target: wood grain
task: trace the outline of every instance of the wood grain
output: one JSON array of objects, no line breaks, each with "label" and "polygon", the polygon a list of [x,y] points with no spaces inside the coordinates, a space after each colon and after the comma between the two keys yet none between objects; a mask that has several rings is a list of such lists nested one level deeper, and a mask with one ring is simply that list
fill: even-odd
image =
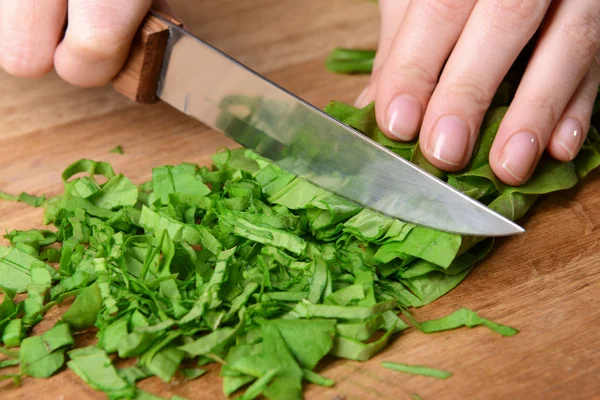
[{"label": "wood grain", "polygon": [[[365,363],[328,359],[318,368],[322,374],[337,381],[334,389],[307,385],[306,399],[348,400],[409,399],[414,392],[426,399],[600,399],[600,230],[600,173],[594,173],[578,188],[543,199],[523,223],[528,232],[523,236],[499,240],[495,249],[457,289],[433,304],[415,311],[419,319],[438,318],[465,305],[484,316],[518,328],[522,332],[507,339],[479,327],[428,335],[410,329],[399,336],[384,352]],[[52,75],[40,81],[19,80],[0,74],[0,191],[55,194],[61,191],[60,173],[70,162],[83,157],[107,161],[138,183],[151,177],[151,167],[185,161],[206,164],[217,147],[236,144],[165,105],[140,106],[123,98],[110,88],[83,90],[65,85]],[[349,0],[308,1],[258,0],[252,2],[224,0],[200,2],[195,11],[201,24],[195,26],[196,33],[321,108],[332,98],[351,102],[369,80],[365,77],[334,76],[323,70],[323,60],[328,50],[339,45],[374,48],[377,38],[377,8],[372,3]],[[21,388],[12,388],[9,382],[0,382],[0,399],[54,399],[75,400],[104,399],[103,395],[88,388],[69,369],[48,380],[25,379]],[[223,399],[218,371],[211,367],[209,373],[195,382],[165,384],[153,378],[141,383],[143,388],[166,397],[176,394],[192,399]],[[0,230],[40,228],[42,211],[24,205],[0,202]],[[452,371],[454,376],[444,381],[398,373],[379,367],[382,360],[427,365]],[[57,308],[35,332],[43,332],[63,310]],[[77,336],[80,345],[94,341],[93,332]],[[123,145],[125,155],[108,153],[115,145]]]},{"label": "wood grain", "polygon": [[157,90],[162,66],[169,37],[169,24],[160,18],[164,18],[178,26],[183,24],[157,12],[156,15],[152,14],[147,15],[133,41],[129,55],[122,69],[112,82],[114,89],[128,98],[141,103],[151,104],[158,101]]}]

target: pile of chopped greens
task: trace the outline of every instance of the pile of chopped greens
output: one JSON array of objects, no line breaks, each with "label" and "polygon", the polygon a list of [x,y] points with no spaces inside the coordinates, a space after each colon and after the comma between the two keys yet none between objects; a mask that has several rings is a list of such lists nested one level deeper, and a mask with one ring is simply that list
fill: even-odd
[{"label": "pile of chopped greens", "polygon": [[[0,287],[4,295],[0,313],[1,369],[18,366],[18,371],[0,377],[18,382],[25,376],[48,378],[66,366],[93,388],[113,399],[156,399],[136,387],[136,382],[154,375],[167,383],[178,376],[188,380],[200,378],[207,363],[219,363],[225,395],[244,390],[241,398],[302,399],[302,381],[328,386],[335,383],[313,371],[326,355],[362,361],[370,359],[409,325],[398,314],[424,333],[481,325],[507,337],[518,331],[481,317],[466,308],[438,320],[417,322],[408,309],[430,303],[454,288],[489,251],[494,241],[440,232],[394,219],[358,206],[298,178],[248,150],[238,149],[215,153],[212,169],[187,163],[153,168],[152,180],[137,186],[106,163],[82,159],[63,171],[64,194],[49,199],[1,194],[2,198],[45,207],[44,224],[53,224],[57,229],[7,232],[10,247],[0,247]],[[361,110],[335,101],[325,111],[513,220],[523,217],[539,195],[572,187],[600,163],[600,134],[593,128],[578,158],[567,164],[544,158],[531,181],[522,187],[507,187],[495,178],[488,163],[488,153],[509,99],[488,112],[477,149],[467,170],[457,174],[445,174],[428,164],[416,144],[389,141],[376,126],[373,104]],[[74,301],[55,326],[41,336],[28,335],[51,308],[73,297]],[[425,367],[386,363],[385,368],[446,378],[450,373]],[[95,328],[98,344],[75,349],[73,333]],[[136,359],[136,365],[118,369],[113,358]]]}]

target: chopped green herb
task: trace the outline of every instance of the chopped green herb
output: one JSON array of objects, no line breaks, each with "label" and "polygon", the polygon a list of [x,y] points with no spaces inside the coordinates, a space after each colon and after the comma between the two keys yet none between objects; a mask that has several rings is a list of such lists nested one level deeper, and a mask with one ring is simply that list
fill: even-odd
[{"label": "chopped green herb", "polygon": [[46,199],[45,195],[40,196],[38,197],[25,193],[24,192],[18,195],[13,195],[0,191],[0,200],[10,201],[15,202],[21,202],[29,205],[35,207],[40,207],[44,204]]},{"label": "chopped green herb", "polygon": [[15,366],[19,365],[19,360],[17,359],[6,359],[8,360],[4,360],[0,361],[0,368],[4,368],[8,367]]},{"label": "chopped green herb", "polygon": [[423,366],[403,364],[399,363],[391,362],[382,362],[381,365],[386,368],[401,372],[432,377],[439,379],[446,379],[452,375],[452,373],[445,371],[433,368]]},{"label": "chopped green herb", "polygon": [[22,374],[40,378],[47,378],[51,376],[63,366],[65,359],[64,354],[65,348],[73,345],[74,341],[68,326],[64,324],[59,324],[40,336],[35,336],[27,338],[22,342],[19,354],[20,369]]},{"label": "chopped green herb", "polygon": [[76,299],[67,312],[63,315],[62,320],[70,325],[76,332],[94,326],[98,314],[102,307],[102,299],[100,289],[98,284],[93,284],[81,292]]},{"label": "chopped green herb", "polygon": [[119,145],[110,150],[110,153],[120,154],[124,154],[123,146]]},{"label": "chopped green herb", "polygon": [[19,352],[21,373],[30,376],[40,378],[47,378],[51,376],[64,365],[64,350],[51,351],[46,346],[45,342],[41,336],[35,336],[24,339]]},{"label": "chopped green herb", "polygon": [[68,353],[70,360],[67,364],[69,368],[94,389],[103,391],[109,395],[115,397],[130,397],[134,395],[136,391],[135,387],[122,378],[114,367],[105,352],[100,349],[93,347],[87,347],[73,350]]},{"label": "chopped green herb", "polygon": [[8,324],[4,328],[2,335],[2,340],[5,346],[10,348],[20,346],[23,333],[23,319],[15,319],[8,322]]},{"label": "chopped green herb", "polygon": [[462,308],[445,317],[439,319],[426,321],[419,323],[409,313],[405,311],[405,314],[417,328],[426,333],[430,333],[450,330],[465,326],[470,328],[481,325],[485,326],[491,330],[503,336],[512,336],[518,333],[518,330],[508,326],[498,324],[486,318],[479,317],[478,314],[471,310],[466,308]]},{"label": "chopped green herb", "polygon": [[205,374],[207,371],[203,369],[199,368],[195,368],[187,369],[188,368],[180,370],[187,380],[193,380],[198,378]]},{"label": "chopped green herb", "polygon": [[332,51],[327,58],[325,63],[328,70],[335,73],[346,74],[363,73],[367,73],[371,72],[375,55],[375,51],[369,50],[357,50],[340,48]]},{"label": "chopped green herb", "polygon": [[13,374],[9,374],[5,375],[0,375],[0,381],[5,380],[12,379],[15,386],[20,386],[21,384],[21,375]]},{"label": "chopped green herb", "polygon": [[[408,310],[431,303],[457,286],[493,246],[493,239],[473,238],[434,231],[364,209],[289,173],[251,151],[237,148],[214,154],[212,169],[187,163],[153,168],[151,180],[138,186],[104,162],[83,159],[72,164],[63,171],[64,191],[60,196],[46,200],[25,195],[0,197],[46,207],[44,221],[57,229],[7,232],[10,247],[0,247],[0,288],[4,294],[0,310],[1,353],[9,357],[0,367],[19,364],[22,375],[49,377],[65,366],[65,352],[74,345],[72,333],[87,329],[97,329],[98,345],[69,351],[67,366],[89,385],[110,397],[154,400],[159,398],[136,387],[136,382],[154,376],[168,383],[181,375],[187,380],[201,378],[204,364],[219,363],[226,396],[247,386],[242,398],[301,399],[303,381],[331,387],[334,382],[313,372],[327,355],[363,361],[379,353],[408,325],[397,315],[401,312],[424,333],[482,325],[508,337],[518,331],[481,317],[464,308],[441,319],[417,323]],[[490,147],[512,96],[511,86],[504,85],[487,114],[473,159],[465,171],[448,175],[426,162],[416,142],[401,143],[389,140],[377,127],[373,103],[361,110],[336,101],[325,107],[328,113],[514,221],[524,215],[541,195],[571,187],[600,164],[600,134],[592,127],[579,156],[571,163],[559,163],[544,157],[530,182],[517,188],[505,186],[494,177],[488,162]],[[371,68],[373,51],[338,51],[327,63],[337,71],[364,72]],[[260,118],[263,130],[278,129],[256,104],[261,100],[232,96],[220,106],[246,110],[246,118]],[[74,297],[74,301],[57,325],[41,336],[25,337],[53,306]],[[385,367],[444,378],[450,373],[425,367],[386,363]],[[108,355],[138,359],[137,365],[117,370]],[[15,293],[26,293],[24,301],[15,301]],[[18,381],[20,374],[1,377]],[[6,349],[20,344],[19,352]],[[46,263],[58,263],[58,271]]]},{"label": "chopped green herb", "polygon": [[244,393],[240,398],[240,400],[251,400],[255,398],[261,394],[265,390],[267,386],[277,373],[278,373],[279,369],[271,369],[255,381]]},{"label": "chopped green herb", "polygon": [[311,370],[307,369],[303,369],[303,375],[304,379],[311,383],[327,387],[332,387],[336,384],[335,383],[332,379],[326,378],[318,374]]}]

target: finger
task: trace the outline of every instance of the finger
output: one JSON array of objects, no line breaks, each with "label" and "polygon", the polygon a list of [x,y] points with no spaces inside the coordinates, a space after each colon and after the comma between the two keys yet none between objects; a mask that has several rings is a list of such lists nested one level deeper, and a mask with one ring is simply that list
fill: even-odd
[{"label": "finger", "polygon": [[67,0],[0,0],[0,64],[4,70],[13,75],[34,78],[41,77],[52,69],[53,61],[53,55],[61,35],[66,15]]},{"label": "finger", "polygon": [[172,16],[176,15],[175,14],[174,12],[167,2],[167,0],[154,0],[152,6],[153,10],[156,10]]},{"label": "finger", "polygon": [[[591,117],[600,82],[600,63],[596,62],[588,72],[579,86],[566,108],[559,122],[553,132],[548,145],[548,152],[555,158],[560,161],[569,161],[574,159],[577,155],[584,141],[590,126]],[[600,53],[597,58],[600,60]]]},{"label": "finger", "polygon": [[578,86],[593,63],[594,57],[600,49],[600,4],[594,0],[574,0],[567,2],[554,2],[533,54],[510,107],[502,122],[490,153],[490,164],[495,174],[507,184],[520,185],[528,180],[545,148],[555,127]]},{"label": "finger", "polygon": [[64,39],[58,47],[55,56],[54,62],[57,73],[65,80],[73,84],[84,87],[105,85],[118,73],[127,57],[133,37],[151,5],[151,0],[79,0],[69,2],[68,11],[68,25]]},{"label": "finger", "polygon": [[379,0],[380,18],[380,30],[379,41],[376,55],[374,61],[370,80],[367,86],[358,97],[354,105],[361,108],[372,102],[375,96],[375,83],[381,67],[385,62],[394,38],[403,19],[410,0]]},{"label": "finger", "polygon": [[472,0],[457,1],[439,0],[418,0],[410,3],[405,16],[392,45],[378,80],[375,104],[378,124],[386,135],[397,140],[410,140],[416,137],[423,113],[436,84],[442,67],[456,42],[476,1]]},{"label": "finger", "polygon": [[429,103],[423,122],[420,139],[421,151],[431,163],[439,168],[450,171],[460,170],[467,164],[476,141],[482,119],[500,83],[521,51],[538,28],[548,8],[550,0],[527,0],[516,2],[492,0],[481,0],[475,7],[446,65]]}]

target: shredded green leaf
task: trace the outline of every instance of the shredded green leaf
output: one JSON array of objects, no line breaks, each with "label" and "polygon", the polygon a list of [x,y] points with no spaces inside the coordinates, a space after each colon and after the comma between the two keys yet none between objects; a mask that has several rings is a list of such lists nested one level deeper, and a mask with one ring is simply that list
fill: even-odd
[{"label": "shredded green leaf", "polygon": [[110,150],[110,153],[120,154],[124,154],[123,146],[119,145]]},{"label": "shredded green leaf", "polygon": [[403,364],[399,363],[391,362],[382,362],[381,365],[386,368],[401,372],[432,377],[439,379],[446,379],[452,375],[453,373],[433,368],[423,366]]},{"label": "shredded green leaf", "polygon": [[478,314],[471,310],[466,308],[462,308],[447,316],[435,320],[431,320],[419,323],[406,310],[404,313],[418,329],[426,333],[430,333],[450,330],[465,326],[471,328],[477,326],[482,325],[503,336],[512,336],[518,333],[518,330],[508,326],[498,324],[488,319],[480,317]]},{"label": "shredded green leaf", "polygon": [[[105,163],[83,158],[63,170],[64,193],[52,199],[0,194],[0,198],[45,206],[44,223],[55,225],[53,230],[10,231],[5,236],[11,246],[0,247],[0,288],[4,294],[0,308],[0,352],[8,357],[0,366],[19,365],[22,375],[50,377],[66,365],[92,388],[104,392],[109,398],[156,399],[154,395],[138,389],[135,382],[153,376],[170,383],[177,376],[187,380],[201,378],[206,363],[219,363],[225,395],[247,388],[241,398],[301,399],[303,381],[330,387],[334,382],[313,372],[327,355],[362,361],[377,355],[408,326],[397,314],[401,311],[417,328],[427,333],[480,324],[507,337],[518,331],[478,316],[473,310],[461,309],[441,319],[418,323],[408,309],[429,304],[456,287],[493,246],[493,240],[442,233],[364,209],[295,176],[247,149],[224,150],[214,155],[212,168],[186,163],[153,168],[151,181],[137,185]],[[506,186],[494,177],[488,161],[490,147],[514,90],[504,83],[486,117],[473,158],[465,171],[448,175],[428,163],[415,143],[392,142],[378,129],[373,104],[360,109],[335,101],[326,106],[327,113],[513,220],[522,217],[541,195],[569,188],[600,165],[600,135],[593,127],[576,160],[563,164],[544,157],[530,182],[518,188]],[[234,97],[223,100],[221,123],[232,123],[232,113],[245,115],[235,123],[248,122],[267,131],[281,128],[258,104],[265,99]],[[339,51],[327,62],[339,71],[364,72],[371,68],[373,52]],[[41,336],[28,336],[49,310],[68,299],[74,300],[57,325]],[[97,332],[98,342],[93,346],[73,350],[73,333],[89,329]],[[446,378],[448,373],[424,367],[386,363],[394,369]],[[111,360],[118,355],[121,359],[137,358],[137,365],[117,370]],[[18,382],[21,374],[1,377]],[[7,348],[20,346],[19,352]]]},{"label": "shredded green leaf", "polygon": [[18,195],[12,195],[8,193],[0,191],[0,200],[24,203],[34,207],[41,207],[44,203],[46,199],[45,195],[39,196],[39,197],[28,194],[24,192]]}]

